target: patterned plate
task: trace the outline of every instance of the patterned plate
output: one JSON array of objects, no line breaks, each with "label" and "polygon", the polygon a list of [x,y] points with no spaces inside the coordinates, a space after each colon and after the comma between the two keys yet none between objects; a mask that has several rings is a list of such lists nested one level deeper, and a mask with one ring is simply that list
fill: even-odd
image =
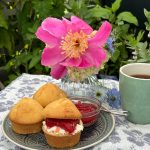
[{"label": "patterned plate", "polygon": [[[72,148],[73,150],[77,150],[86,149],[95,145],[101,142],[109,136],[113,130],[115,125],[115,121],[114,117],[110,114],[105,112],[101,112],[101,114],[99,117],[97,122],[93,125],[84,129],[84,130],[82,133],[80,141],[77,145]],[[20,147],[25,149],[32,150],[54,150],[53,148],[49,147],[42,132],[36,134],[22,135],[17,134],[12,130],[10,121],[7,115],[3,122],[2,129],[4,134],[7,139]]]}]

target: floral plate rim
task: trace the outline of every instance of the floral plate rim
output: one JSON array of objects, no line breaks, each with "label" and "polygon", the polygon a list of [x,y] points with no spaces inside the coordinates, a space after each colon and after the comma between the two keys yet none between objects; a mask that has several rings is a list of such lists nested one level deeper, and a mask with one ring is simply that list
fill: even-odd
[{"label": "floral plate rim", "polygon": [[[108,136],[109,137],[113,130],[114,130],[115,126],[115,118],[113,114],[108,113],[110,116],[112,120],[112,122],[111,129],[109,131],[104,137],[97,141],[93,143],[83,147],[77,148],[72,148],[72,150],[83,150],[89,148],[98,144],[105,140]],[[8,114],[10,113],[6,114],[6,115],[3,120],[2,125],[2,132],[3,134],[9,141],[18,146],[21,148],[28,150],[40,150],[36,148],[35,149],[28,147],[21,145],[23,144],[18,143],[12,139],[8,136],[4,129],[5,128],[4,124],[7,118],[8,118]],[[103,106],[102,107],[107,110],[107,108]],[[105,113],[107,113],[106,111]]]}]

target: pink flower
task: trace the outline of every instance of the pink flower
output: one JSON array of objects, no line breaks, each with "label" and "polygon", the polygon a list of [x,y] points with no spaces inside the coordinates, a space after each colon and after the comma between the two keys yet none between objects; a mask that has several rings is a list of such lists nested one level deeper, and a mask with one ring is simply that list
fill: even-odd
[{"label": "pink flower", "polygon": [[96,33],[94,35],[93,29],[85,22],[79,18],[75,16],[72,16],[70,21],[64,18],[61,20],[52,17],[46,18],[38,29],[36,33],[37,38],[38,38],[43,41],[46,45],[42,54],[41,64],[45,66],[51,67],[51,74],[54,78],[58,79],[66,75],[67,73],[67,67],[74,67],[83,69],[91,67],[94,67],[99,68],[101,65],[106,59],[106,53],[103,47],[104,47],[105,44],[110,34],[111,30],[111,26],[109,22],[105,21]]}]

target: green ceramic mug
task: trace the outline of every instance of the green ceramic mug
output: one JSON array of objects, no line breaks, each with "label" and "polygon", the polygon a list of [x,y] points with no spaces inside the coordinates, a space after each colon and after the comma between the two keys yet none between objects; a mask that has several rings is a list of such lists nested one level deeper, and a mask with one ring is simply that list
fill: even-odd
[{"label": "green ceramic mug", "polygon": [[122,107],[123,109],[128,111],[128,114],[127,119],[132,122],[134,123],[141,124],[150,124],[150,64],[146,63],[132,63],[123,66],[120,68],[119,77],[119,86],[121,97],[121,101]]}]

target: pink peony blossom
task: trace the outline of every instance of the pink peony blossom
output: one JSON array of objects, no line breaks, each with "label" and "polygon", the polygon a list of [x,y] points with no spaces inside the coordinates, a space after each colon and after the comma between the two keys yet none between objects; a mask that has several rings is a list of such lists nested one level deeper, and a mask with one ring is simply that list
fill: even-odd
[{"label": "pink peony blossom", "polygon": [[111,30],[111,25],[109,22],[105,21],[96,33],[86,22],[75,16],[72,16],[70,21],[65,18],[61,20],[55,18],[49,17],[44,20],[41,25],[38,29],[36,33],[37,38],[38,38],[46,44],[42,54],[41,64],[45,66],[51,67],[51,74],[54,78],[58,79],[64,77],[67,73],[67,67],[73,67],[77,68],[84,69],[92,67],[99,68],[101,65],[106,59],[106,52],[104,48],[103,48],[110,34]]}]

